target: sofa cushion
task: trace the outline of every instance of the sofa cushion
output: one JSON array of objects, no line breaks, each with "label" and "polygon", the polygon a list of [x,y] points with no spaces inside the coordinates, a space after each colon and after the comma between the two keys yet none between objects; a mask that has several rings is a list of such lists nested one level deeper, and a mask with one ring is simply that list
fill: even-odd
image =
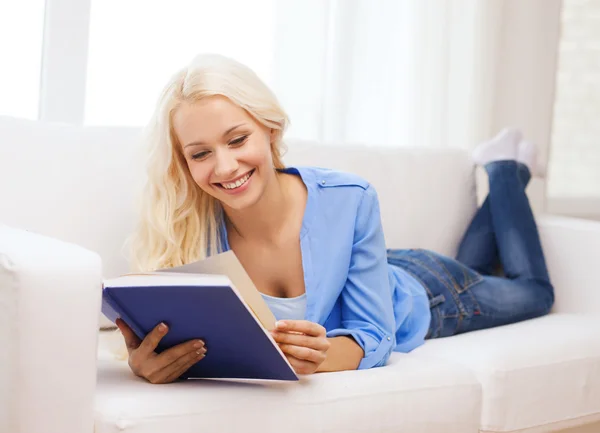
[{"label": "sofa cushion", "polygon": [[140,131],[136,128],[79,127],[70,125],[46,123],[0,116],[0,213],[0,222],[79,245],[101,255],[105,277],[113,277],[129,271],[123,252],[123,245],[133,226],[135,167],[140,158],[135,145]]},{"label": "sofa cushion", "polygon": [[[140,129],[117,127],[82,127],[31,121],[0,116],[0,198],[0,221],[18,227],[77,244],[96,252],[103,258],[104,277],[114,277],[130,270],[122,247],[135,223],[135,205],[136,189],[143,182],[144,152],[139,147]],[[467,151],[455,149],[423,149],[412,147],[387,148],[362,146],[344,147],[291,140],[288,144],[289,151],[284,160],[291,165],[315,165],[355,172],[373,183],[379,194],[384,228],[388,247],[399,248],[419,247],[432,249],[445,254],[453,255],[475,209],[475,188],[472,164]]]},{"label": "sofa cushion", "polygon": [[165,385],[153,385],[132,375],[125,361],[112,360],[109,354],[101,354],[95,408],[95,433],[133,432],[138,433],[195,433],[199,431],[241,431],[268,433],[321,432],[389,432],[404,431],[414,433],[478,433],[481,400],[480,387],[473,375],[467,369],[439,360],[394,353],[388,366],[369,370],[320,374],[303,377],[299,383],[256,384],[195,380]]},{"label": "sofa cushion", "polygon": [[547,431],[548,425],[553,424],[553,431],[600,420],[600,318],[596,316],[554,314],[548,316],[511,325],[430,341],[412,353],[419,356],[435,357],[455,362],[474,371],[483,387],[483,401],[481,427],[483,432],[530,432]]}]

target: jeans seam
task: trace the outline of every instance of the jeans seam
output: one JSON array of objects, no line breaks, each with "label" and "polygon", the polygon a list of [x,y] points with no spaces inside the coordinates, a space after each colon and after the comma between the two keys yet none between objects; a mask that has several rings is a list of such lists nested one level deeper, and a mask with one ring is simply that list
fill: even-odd
[{"label": "jeans seam", "polygon": [[467,291],[470,287],[479,282],[483,279],[481,275],[477,274],[479,278],[472,279],[466,272],[466,267],[459,262],[461,272],[462,272],[465,282],[464,286],[459,285],[452,273],[448,269],[439,259],[429,252],[425,250],[425,253],[441,267],[445,270],[449,277],[452,281],[455,287],[458,294],[461,294]]},{"label": "jeans seam", "polygon": [[[476,315],[481,315],[481,308],[476,298],[470,289],[475,285],[483,281],[484,277],[478,273],[476,278],[471,278],[467,273],[467,268],[459,262],[460,266],[460,270],[462,271],[465,282],[464,287],[461,291],[457,291],[459,296],[464,294],[469,297],[473,305],[474,309],[471,315],[465,313],[464,317],[459,318],[459,323],[457,326],[457,332],[458,332],[463,321],[463,319],[471,318]],[[445,268],[446,272],[450,273],[446,267],[442,263],[438,263]]]},{"label": "jeans seam", "polygon": [[[450,290],[454,298],[454,293],[452,293],[452,287],[446,283],[442,277],[441,273],[440,275],[436,270],[430,268],[427,264],[420,260],[409,257],[408,257],[404,259],[413,263],[421,266],[434,275],[438,280],[441,283],[447,288]],[[427,252],[423,250],[422,250],[425,254]],[[456,297],[455,300],[457,300]]]},{"label": "jeans seam", "polygon": [[[477,284],[481,283],[484,279],[484,276],[477,272],[477,277],[469,281],[469,284],[465,284],[465,287],[462,293],[467,294],[470,298],[476,309],[475,309],[474,313],[476,312],[481,315],[481,308],[477,299],[470,289]],[[467,274],[466,269],[462,266],[463,275],[465,276],[465,280],[467,280]],[[475,272],[477,271],[472,270]]]},{"label": "jeans seam", "polygon": [[434,255],[429,252],[424,250],[423,252],[443,270],[446,274],[450,281],[456,292],[456,293],[461,294],[460,287],[452,274],[442,262]]},{"label": "jeans seam", "polygon": [[477,315],[481,315],[481,308],[479,303],[476,297],[470,289],[476,284],[480,283],[484,280],[483,275],[478,281],[470,285],[468,289],[463,292],[464,293],[468,295],[473,303],[476,309],[475,308],[474,315],[477,311]]},{"label": "jeans seam", "polygon": [[[456,289],[456,284],[452,276],[445,266],[438,261],[432,254],[425,250],[420,250],[444,270],[451,280],[452,284],[448,284],[444,281],[443,276],[436,271],[431,269],[421,262],[422,265],[426,267],[426,269],[434,274],[442,284],[444,284],[451,294],[461,314],[458,316],[463,316],[467,314],[463,304],[458,295],[460,295]],[[459,318],[459,324],[460,322],[460,317]],[[458,330],[458,324],[457,327]]]},{"label": "jeans seam", "polygon": [[[476,309],[473,313],[476,311],[480,313],[481,311],[480,306],[475,297],[469,289],[474,285],[483,281],[483,276],[477,273],[477,278],[472,278],[467,274],[467,270],[464,265],[460,264],[460,269],[463,275],[465,281],[464,288],[460,286],[452,274],[444,264],[436,257],[429,252],[425,251],[425,253],[441,267],[442,267],[452,280],[457,292],[458,296],[464,293],[468,295],[472,301]],[[469,317],[465,309],[464,313],[464,317]],[[459,322],[462,322],[462,318],[459,317]],[[465,306],[462,303],[461,301],[461,306]],[[457,330],[459,327],[457,325]]]}]

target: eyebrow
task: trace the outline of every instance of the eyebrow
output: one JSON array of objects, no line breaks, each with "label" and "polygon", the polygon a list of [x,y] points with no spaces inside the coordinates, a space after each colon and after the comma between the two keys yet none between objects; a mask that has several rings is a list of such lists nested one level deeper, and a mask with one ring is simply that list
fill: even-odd
[{"label": "eyebrow", "polygon": [[[222,137],[224,137],[238,128],[246,125],[246,123],[242,123],[237,125],[236,125],[228,129],[223,133]],[[192,146],[200,145],[204,144],[204,143],[200,141],[197,141],[186,144],[184,147],[185,148]]]}]

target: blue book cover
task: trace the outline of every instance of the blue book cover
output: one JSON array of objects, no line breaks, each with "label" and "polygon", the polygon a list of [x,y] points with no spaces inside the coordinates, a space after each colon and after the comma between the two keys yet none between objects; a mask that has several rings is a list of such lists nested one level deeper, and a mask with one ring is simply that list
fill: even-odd
[{"label": "blue book cover", "polygon": [[187,371],[183,377],[190,378],[255,379],[293,381],[299,378],[266,329],[228,277],[222,275],[188,274],[165,272],[124,276],[104,282],[102,312],[113,322],[120,318],[142,339],[162,321],[169,326],[169,331],[163,338],[156,351],[159,353],[175,345],[194,339],[205,340],[207,355]]}]

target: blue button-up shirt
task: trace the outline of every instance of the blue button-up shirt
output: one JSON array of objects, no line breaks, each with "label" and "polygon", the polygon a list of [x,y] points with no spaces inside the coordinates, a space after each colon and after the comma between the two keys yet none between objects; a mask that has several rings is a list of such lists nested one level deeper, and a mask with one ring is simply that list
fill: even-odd
[{"label": "blue button-up shirt", "polygon": [[[307,201],[300,234],[300,242],[306,294],[306,320],[318,323],[326,328],[328,337],[351,336],[361,346],[365,354],[358,368],[363,369],[384,365],[393,350],[407,352],[423,344],[430,322],[429,302],[424,289],[416,280],[400,268],[387,263],[386,247],[381,222],[379,204],[376,191],[368,182],[356,175],[327,169],[303,167],[288,167],[283,172],[300,175],[307,189]],[[229,249],[226,232],[222,232],[224,248]]]}]

